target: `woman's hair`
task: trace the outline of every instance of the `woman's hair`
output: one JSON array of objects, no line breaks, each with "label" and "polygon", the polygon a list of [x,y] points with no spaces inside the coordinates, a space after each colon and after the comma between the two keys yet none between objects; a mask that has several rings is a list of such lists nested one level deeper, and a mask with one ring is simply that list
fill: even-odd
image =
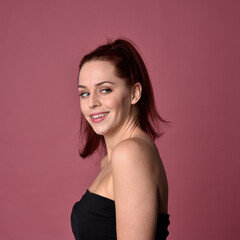
[{"label": "woman's hair", "polygon": [[[93,51],[83,57],[79,66],[79,72],[84,64],[87,62],[96,60],[107,61],[111,62],[115,67],[117,76],[125,80],[127,85],[130,87],[139,82],[142,86],[142,92],[140,100],[136,104],[138,110],[138,114],[137,118],[141,128],[143,130],[154,140],[163,134],[160,128],[161,124],[167,124],[169,122],[160,117],[156,109],[155,104],[153,91],[148,72],[142,58],[133,43],[127,40],[122,39],[118,39],[113,42],[109,42],[105,45],[100,46]],[[105,149],[105,144],[103,136],[96,134],[90,125],[86,120],[82,113],[81,114],[80,136],[83,141],[81,141],[83,147],[79,151],[80,156],[84,158],[94,153],[101,144]]]}]

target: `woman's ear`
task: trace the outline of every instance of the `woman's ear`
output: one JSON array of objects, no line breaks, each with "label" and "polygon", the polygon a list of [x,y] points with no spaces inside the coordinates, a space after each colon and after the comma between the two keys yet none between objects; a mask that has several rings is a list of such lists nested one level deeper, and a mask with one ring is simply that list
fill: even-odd
[{"label": "woman's ear", "polygon": [[139,100],[141,98],[142,88],[141,83],[138,82],[134,84],[131,89],[131,104],[136,104]]}]

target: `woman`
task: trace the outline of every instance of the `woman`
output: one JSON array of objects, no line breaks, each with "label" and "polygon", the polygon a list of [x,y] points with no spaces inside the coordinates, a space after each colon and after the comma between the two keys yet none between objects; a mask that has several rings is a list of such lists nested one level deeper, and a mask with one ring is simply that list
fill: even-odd
[{"label": "woman", "polygon": [[81,135],[84,139],[84,145],[80,153],[81,157],[85,158],[93,153],[101,146],[107,151],[101,162],[101,171],[80,201],[75,204],[72,211],[71,219],[73,232],[76,239],[106,240],[110,239],[127,240],[141,240],[166,239],[168,235],[169,216],[168,211],[168,186],[165,171],[154,140],[162,134],[158,130],[159,123],[168,123],[158,115],[155,106],[152,88],[147,70],[143,61],[133,44],[126,40],[120,39],[99,47],[82,58],[79,69],[79,85],[80,105],[82,113],[81,130]]}]

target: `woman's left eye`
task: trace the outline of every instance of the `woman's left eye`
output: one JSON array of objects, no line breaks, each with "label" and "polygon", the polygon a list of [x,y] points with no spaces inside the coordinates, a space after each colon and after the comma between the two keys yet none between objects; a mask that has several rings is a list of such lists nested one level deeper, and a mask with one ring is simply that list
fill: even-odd
[{"label": "woman's left eye", "polygon": [[103,89],[102,88],[101,93],[107,93],[111,92],[111,89]]},{"label": "woman's left eye", "polygon": [[84,98],[88,96],[89,94],[87,92],[83,92],[78,95],[83,98]]}]

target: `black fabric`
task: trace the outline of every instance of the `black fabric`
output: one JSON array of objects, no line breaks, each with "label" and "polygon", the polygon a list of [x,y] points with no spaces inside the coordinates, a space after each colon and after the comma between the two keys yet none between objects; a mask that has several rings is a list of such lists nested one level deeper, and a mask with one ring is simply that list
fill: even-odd
[{"label": "black fabric", "polygon": [[[112,200],[107,198],[91,192],[87,190],[81,199],[73,207],[71,215],[71,220],[72,230],[76,240],[117,240],[116,233],[115,207],[115,202]],[[159,214],[158,219],[156,233],[156,240],[165,240],[169,234],[168,230],[169,220],[169,214]]]}]

